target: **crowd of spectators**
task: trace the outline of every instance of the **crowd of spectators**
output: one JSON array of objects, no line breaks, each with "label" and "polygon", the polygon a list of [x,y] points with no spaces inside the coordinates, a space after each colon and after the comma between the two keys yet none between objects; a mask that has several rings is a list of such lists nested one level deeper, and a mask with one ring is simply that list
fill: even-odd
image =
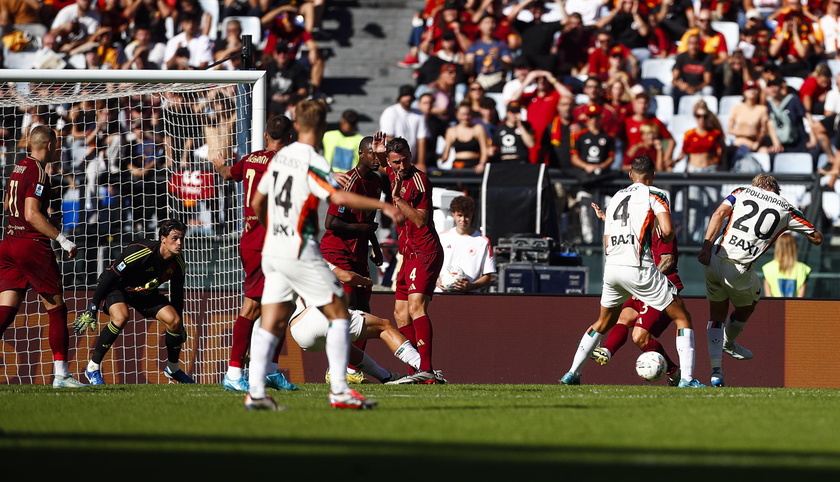
[{"label": "crowd of spectators", "polygon": [[[415,101],[428,91],[434,95],[427,149],[440,157],[427,168],[450,168],[460,155],[452,146],[450,126],[458,129],[458,142],[467,145],[469,128],[461,108],[468,105],[475,124],[485,126],[489,162],[543,163],[590,184],[627,169],[634,155],[651,155],[660,171],[708,172],[773,170],[778,153],[802,153],[809,170],[823,174],[825,189],[833,189],[840,170],[840,124],[836,102],[840,80],[840,0],[746,0],[739,2],[712,0],[559,0],[547,4],[542,0],[427,0],[424,10],[413,15],[406,56],[396,65],[415,71]],[[707,196],[703,189],[688,192],[688,225],[701,239],[706,209],[694,209],[694,205],[717,205],[721,190]],[[564,188],[570,206],[587,207],[572,195],[581,190]],[[587,151],[594,136],[610,147]],[[489,118],[481,106],[497,111],[497,119]],[[481,102],[472,97],[473,91],[482,91]],[[483,165],[465,164],[480,173]],[[584,231],[583,240],[593,239]]]}]

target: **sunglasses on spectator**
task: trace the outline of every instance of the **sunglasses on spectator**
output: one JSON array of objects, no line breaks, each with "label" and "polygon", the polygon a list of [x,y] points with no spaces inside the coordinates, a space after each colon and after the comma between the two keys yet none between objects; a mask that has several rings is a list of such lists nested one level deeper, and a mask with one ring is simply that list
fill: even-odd
[{"label": "sunglasses on spectator", "polygon": [[695,116],[693,117],[698,118],[702,118],[704,119],[708,117],[708,113],[702,114],[698,113],[693,115]]},{"label": "sunglasses on spectator", "polygon": [[472,91],[481,91],[484,89],[481,87],[470,87],[469,90]]}]

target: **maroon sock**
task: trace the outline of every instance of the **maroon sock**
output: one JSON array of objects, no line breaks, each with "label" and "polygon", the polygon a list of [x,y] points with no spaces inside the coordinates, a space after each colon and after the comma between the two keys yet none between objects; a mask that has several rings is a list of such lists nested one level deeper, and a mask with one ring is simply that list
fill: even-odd
[{"label": "maroon sock", "polygon": [[425,315],[413,320],[414,330],[416,334],[416,347],[421,357],[420,370],[425,371],[432,371],[432,344],[433,332],[431,322],[428,316]]},{"label": "maroon sock", "polygon": [[0,338],[2,335],[9,326],[14,322],[18,309],[17,307],[9,306],[0,306]]},{"label": "maroon sock", "polygon": [[601,346],[609,351],[613,357],[621,347],[626,343],[630,329],[626,325],[620,324],[616,324],[608,333],[605,341]]},{"label": "maroon sock", "polygon": [[249,347],[254,321],[240,315],[235,322],[233,329],[233,340],[231,348],[229,365],[232,367],[242,367],[244,359]]},{"label": "maroon sock", "polygon": [[67,323],[67,310],[66,305],[61,305],[47,311],[49,320],[49,344],[52,352],[54,360],[67,360],[69,341],[69,331]]},{"label": "maroon sock", "polygon": [[667,364],[668,368],[668,374],[672,373],[674,368],[678,368],[678,365],[673,363],[661,344],[655,339],[651,338],[646,346],[642,352],[654,351],[661,354],[664,358]]}]

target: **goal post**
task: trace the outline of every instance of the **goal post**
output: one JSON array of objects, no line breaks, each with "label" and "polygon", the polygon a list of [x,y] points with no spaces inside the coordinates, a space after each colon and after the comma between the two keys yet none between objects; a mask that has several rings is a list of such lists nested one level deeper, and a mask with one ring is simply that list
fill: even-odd
[{"label": "goal post", "polygon": [[[188,336],[180,357],[181,367],[200,383],[220,383],[227,365],[232,329],[242,302],[242,272],[238,252],[242,221],[242,185],[222,179],[213,168],[212,159],[221,155],[229,166],[249,152],[263,148],[266,113],[265,71],[57,70],[0,70],[0,167],[3,173],[0,194],[5,196],[5,185],[14,164],[27,155],[28,131],[35,125],[46,124],[59,133],[60,155],[49,171],[54,191],[53,211],[60,213],[61,231],[79,246],[79,255],[72,260],[54,244],[62,276],[69,327],[91,298],[99,275],[133,239],[158,239],[157,224],[164,219],[175,217],[188,225],[184,254],[187,270],[184,321]],[[4,332],[0,348],[0,384],[47,384],[52,382],[53,360],[49,345],[47,315],[37,294],[29,290],[13,324]],[[129,310],[131,318],[103,362],[102,371],[106,383],[166,383],[162,371],[167,360],[162,324]],[[80,380],[99,334],[109,317],[101,312],[97,331],[78,335],[70,329],[69,371]]]}]

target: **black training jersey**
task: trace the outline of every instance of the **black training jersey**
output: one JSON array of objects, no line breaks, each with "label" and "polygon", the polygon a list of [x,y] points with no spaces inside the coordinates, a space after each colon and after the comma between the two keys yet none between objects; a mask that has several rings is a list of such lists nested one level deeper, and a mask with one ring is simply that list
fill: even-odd
[{"label": "black training jersey", "polygon": [[131,243],[102,274],[99,279],[92,303],[98,307],[107,294],[115,290],[119,290],[129,294],[142,295],[157,293],[160,285],[169,281],[169,299],[180,315],[183,311],[184,299],[185,265],[182,255],[177,255],[165,260],[160,253],[160,241],[140,240]]}]

